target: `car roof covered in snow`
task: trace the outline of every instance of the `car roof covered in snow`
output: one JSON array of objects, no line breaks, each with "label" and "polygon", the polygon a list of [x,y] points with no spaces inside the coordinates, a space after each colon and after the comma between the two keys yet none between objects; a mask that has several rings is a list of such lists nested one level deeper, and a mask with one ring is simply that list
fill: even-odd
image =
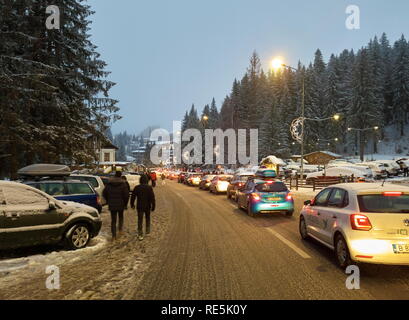
[{"label": "car roof covered in snow", "polygon": [[65,165],[47,164],[35,164],[23,168],[18,171],[18,175],[23,176],[32,176],[30,177],[37,176],[66,176],[70,175],[71,171],[69,167]]}]

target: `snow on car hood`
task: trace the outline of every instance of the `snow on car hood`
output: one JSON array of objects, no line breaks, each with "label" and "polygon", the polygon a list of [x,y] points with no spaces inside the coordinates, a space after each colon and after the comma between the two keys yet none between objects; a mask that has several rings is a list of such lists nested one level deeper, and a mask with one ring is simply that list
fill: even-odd
[{"label": "snow on car hood", "polygon": [[58,201],[63,204],[65,208],[73,209],[73,211],[79,211],[94,212],[98,212],[96,209],[90,206],[83,204],[75,202],[69,201],[60,201],[62,200]]}]

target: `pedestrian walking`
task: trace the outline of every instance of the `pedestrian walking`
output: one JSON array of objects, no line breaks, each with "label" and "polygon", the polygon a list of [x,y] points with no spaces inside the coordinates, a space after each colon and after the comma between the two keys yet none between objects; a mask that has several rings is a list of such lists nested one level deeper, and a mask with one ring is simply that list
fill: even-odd
[{"label": "pedestrian walking", "polygon": [[409,168],[407,164],[403,161],[402,160],[403,167],[403,171],[404,177],[409,177]]},{"label": "pedestrian walking", "polygon": [[157,176],[155,171],[151,171],[153,172],[150,172],[150,178],[152,183],[152,187],[155,187],[156,186]]},{"label": "pedestrian walking", "polygon": [[111,216],[111,227],[112,239],[115,240],[117,236],[116,227],[118,221],[119,232],[122,233],[123,227],[123,213],[127,205],[129,198],[129,193],[128,188],[121,176],[122,175],[120,171],[115,172],[115,177],[111,178],[105,187],[103,195],[106,200]]},{"label": "pedestrian walking", "polygon": [[162,172],[161,177],[162,182],[162,186],[164,186],[166,184],[165,181],[166,178],[165,173]]},{"label": "pedestrian walking", "polygon": [[140,183],[138,186],[136,186],[132,193],[131,200],[131,207],[135,210],[135,200],[137,201],[136,208],[138,216],[138,238],[140,241],[144,239],[143,234],[143,221],[144,215],[146,222],[146,234],[150,234],[150,214],[155,211],[155,197],[154,192],[152,187],[148,185],[148,180],[146,176],[141,176]]}]

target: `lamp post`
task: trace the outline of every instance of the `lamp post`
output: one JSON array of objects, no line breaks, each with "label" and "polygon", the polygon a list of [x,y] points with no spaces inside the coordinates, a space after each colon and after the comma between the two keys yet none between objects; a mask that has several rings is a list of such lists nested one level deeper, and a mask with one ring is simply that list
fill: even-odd
[{"label": "lamp post", "polygon": [[375,131],[379,130],[379,126],[373,126],[375,127],[361,128],[350,128],[346,129],[350,132],[352,131],[356,131],[358,136],[358,143],[359,147],[360,159],[362,161],[364,161],[364,145],[361,140],[361,133],[366,131],[370,131],[374,130]]},{"label": "lamp post", "polygon": [[[304,130],[305,120],[307,120],[305,117],[305,75],[303,70],[302,75],[302,82],[301,103],[301,133],[299,141],[300,142],[301,150],[301,168],[300,174],[302,180],[304,177],[304,137],[305,135]],[[297,72],[298,70],[295,68],[290,66],[283,63],[281,63],[281,67],[287,68]],[[274,67],[274,63],[273,61],[273,65]]]},{"label": "lamp post", "polygon": [[[301,128],[299,136],[298,135],[297,140],[300,144],[301,154],[301,160],[300,175],[303,180],[304,178],[304,143],[305,133],[304,129],[306,120],[313,121],[320,121],[333,120],[337,121],[341,119],[341,114],[336,114],[330,117],[324,118],[306,118],[305,115],[305,70],[303,69],[301,78],[302,82],[301,103],[301,117],[297,119],[297,124],[300,124]],[[277,59],[272,60],[272,65],[273,69],[285,68],[290,69],[296,72],[299,70],[289,65],[282,63],[281,59]]]}]

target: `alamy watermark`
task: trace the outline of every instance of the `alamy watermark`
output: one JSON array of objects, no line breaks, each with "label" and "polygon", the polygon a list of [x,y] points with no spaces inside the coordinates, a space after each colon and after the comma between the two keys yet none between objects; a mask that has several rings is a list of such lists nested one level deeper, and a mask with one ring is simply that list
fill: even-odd
[{"label": "alamy watermark", "polygon": [[172,149],[173,155],[173,164],[201,165],[202,164],[236,164],[237,162],[243,165],[258,165],[258,129],[250,129],[248,138],[246,129],[240,129],[236,131],[233,129],[228,129],[224,131],[221,129],[204,129],[204,141],[203,138],[203,132],[197,129],[188,129],[182,132],[181,129],[181,121],[173,121],[173,138],[171,142],[171,134],[165,129],[156,129],[151,134],[150,141],[164,141],[169,142],[172,146],[171,150],[166,144],[156,143],[152,148],[150,154],[150,159],[152,163],[158,165],[167,161]]},{"label": "alamy watermark", "polygon": [[349,15],[347,18],[345,22],[345,25],[348,30],[356,30],[360,29],[360,8],[356,5],[349,5],[346,9],[345,13]]},{"label": "alamy watermark", "polygon": [[45,272],[47,273],[45,274],[50,274],[47,278],[45,282],[45,285],[48,290],[59,290],[60,288],[60,271],[59,267],[54,265],[49,265],[51,266],[47,266]]},{"label": "alamy watermark", "polygon": [[354,265],[349,265],[346,269],[346,274],[350,274],[349,275],[346,280],[346,285],[347,289],[352,290],[359,290],[360,288],[360,270],[358,266]]},{"label": "alamy watermark", "polygon": [[47,16],[46,22],[45,24],[47,29],[50,30],[56,29],[59,30],[60,28],[60,11],[58,6],[54,5],[51,5],[46,8],[46,13],[51,15]]}]

